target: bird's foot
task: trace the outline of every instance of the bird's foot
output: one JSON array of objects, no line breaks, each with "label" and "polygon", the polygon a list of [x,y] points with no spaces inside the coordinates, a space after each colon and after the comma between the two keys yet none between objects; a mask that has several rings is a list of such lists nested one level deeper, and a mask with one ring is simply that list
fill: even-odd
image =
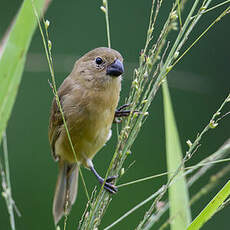
[{"label": "bird's foot", "polygon": [[130,110],[125,110],[126,108],[130,106],[130,104],[125,104],[121,106],[115,111],[115,117],[120,117],[129,116],[130,112]]},{"label": "bird's foot", "polygon": [[98,180],[101,185],[105,184],[104,185],[104,189],[113,194],[114,194],[118,191],[117,187],[113,184],[114,180],[118,177],[116,176],[112,176],[107,178],[104,184],[104,179],[100,176],[94,168],[92,165],[90,168],[91,170],[94,174]]},{"label": "bird's foot", "polygon": [[[113,194],[115,194],[118,190],[116,186],[112,183],[117,177],[115,176],[111,176],[113,177],[108,177],[106,180],[106,181],[104,185],[104,189]],[[101,178],[100,177],[99,182],[102,186],[104,182],[104,180],[105,179]]]},{"label": "bird's foot", "polygon": [[[114,117],[114,121],[112,122],[117,123],[121,123],[122,121],[123,120],[119,119],[120,118],[129,116],[131,112],[131,110],[124,110],[132,104],[125,104],[121,106],[115,111]],[[134,112],[136,113],[137,112],[138,114],[138,111],[135,110]]]}]

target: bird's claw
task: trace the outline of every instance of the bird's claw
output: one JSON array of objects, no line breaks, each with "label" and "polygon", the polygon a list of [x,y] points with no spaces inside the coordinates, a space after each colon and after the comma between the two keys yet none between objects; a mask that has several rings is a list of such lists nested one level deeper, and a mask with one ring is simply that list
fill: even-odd
[{"label": "bird's claw", "polygon": [[[118,177],[116,176],[112,176],[107,178],[105,183],[104,185],[104,189],[113,194],[114,194],[118,191],[117,187],[113,184],[110,182],[112,182]],[[104,183],[104,180],[101,180],[99,181],[101,185],[102,184]]]},{"label": "bird's claw", "polygon": [[113,194],[117,192],[118,191],[117,187],[111,182],[115,182],[113,181],[118,177],[116,176],[112,176],[107,178],[106,181],[99,175],[93,166],[90,167],[91,170],[97,178],[100,184],[103,185],[104,183],[104,189]]},{"label": "bird's claw", "polygon": [[117,177],[118,176],[110,176],[112,177],[108,177],[106,180],[107,183],[113,182]]},{"label": "bird's claw", "polygon": [[113,194],[115,194],[118,190],[116,186],[110,183],[106,182],[105,181],[104,188],[105,189],[109,192]]},{"label": "bird's claw", "polygon": [[[130,106],[132,104],[125,104],[121,106],[115,111],[114,120],[113,122],[116,123],[121,123],[122,120],[118,118],[125,117],[126,117],[130,115],[131,111],[132,110],[123,110],[126,108]],[[133,112],[137,113],[135,112],[139,113],[140,112],[136,110]]]},{"label": "bird's claw", "polygon": [[125,104],[121,106],[116,110],[119,111],[120,111],[130,106],[132,104]]},{"label": "bird's claw", "polygon": [[118,190],[116,186],[109,184],[107,186],[107,182],[104,186],[104,190],[105,189],[112,194],[115,194]]}]

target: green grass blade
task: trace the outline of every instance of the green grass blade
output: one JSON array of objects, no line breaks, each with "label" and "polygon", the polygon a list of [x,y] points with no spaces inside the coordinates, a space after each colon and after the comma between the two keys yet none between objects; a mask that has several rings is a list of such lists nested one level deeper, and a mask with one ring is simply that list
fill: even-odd
[{"label": "green grass blade", "polygon": [[[182,176],[183,170],[174,178],[175,182],[169,187],[169,198],[170,212],[171,226],[171,230],[183,230],[187,228],[191,221],[191,216],[189,204],[189,197],[188,190],[185,177]],[[163,82],[163,93],[165,125],[166,143],[167,167],[168,171],[171,172],[176,171],[182,161],[182,153],[178,133],[175,120],[171,103],[170,96],[167,84],[167,82]]]},{"label": "green grass blade", "polygon": [[201,228],[216,212],[220,206],[230,194],[230,179],[225,185],[210,202],[203,210],[195,219],[190,225],[187,229],[188,230],[197,230]]},{"label": "green grass blade", "polygon": [[[17,93],[24,67],[26,55],[32,38],[33,33],[36,27],[36,20],[33,12],[32,5],[30,0],[25,0],[22,5],[20,9],[13,25],[11,29],[3,51],[2,55],[0,59],[0,141],[1,141],[3,133],[7,126],[8,121],[16,98]],[[40,13],[43,8],[45,0],[36,0],[34,4]]]}]

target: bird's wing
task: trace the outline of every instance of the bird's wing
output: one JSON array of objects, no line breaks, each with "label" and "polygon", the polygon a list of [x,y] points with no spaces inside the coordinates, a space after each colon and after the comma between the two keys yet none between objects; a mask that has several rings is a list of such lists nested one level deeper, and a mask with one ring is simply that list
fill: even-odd
[{"label": "bird's wing", "polygon": [[49,136],[49,140],[51,147],[52,154],[55,160],[58,160],[57,156],[55,153],[55,145],[56,141],[60,134],[60,128],[63,124],[63,121],[61,113],[57,105],[56,99],[54,98],[52,103],[50,119],[49,126],[49,130],[48,134]]},{"label": "bird's wing", "polygon": [[[52,154],[54,158],[54,160],[58,161],[58,158],[55,152],[55,144],[60,134],[62,129],[61,128],[63,124],[63,120],[62,115],[56,101],[56,98],[54,97],[51,108],[51,111],[49,125],[49,130],[48,132],[49,140],[51,147]],[[58,91],[58,95],[62,109],[63,109],[62,102],[63,102],[63,98],[71,89],[71,84],[66,84],[66,81],[64,81]],[[65,115],[65,111],[63,110],[64,115]]]}]

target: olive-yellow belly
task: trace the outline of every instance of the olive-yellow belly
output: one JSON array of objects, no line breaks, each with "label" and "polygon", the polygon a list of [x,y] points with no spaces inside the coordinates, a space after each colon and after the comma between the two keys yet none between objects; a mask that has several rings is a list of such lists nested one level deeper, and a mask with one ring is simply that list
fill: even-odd
[{"label": "olive-yellow belly", "polygon": [[[64,125],[60,129],[60,134],[55,144],[55,153],[62,158],[61,159],[71,163],[78,161],[78,162],[83,164],[86,167],[88,167],[87,162],[88,160],[93,158],[96,153],[102,148],[108,139],[108,137],[110,134],[111,127],[114,117],[115,110],[118,104],[120,88],[118,90],[115,88],[109,89],[110,93],[104,91],[96,93],[93,98],[88,98],[87,102],[71,108],[64,108],[65,111],[67,127],[68,127],[75,154],[73,154],[73,151],[68,139]],[[111,94],[114,92],[117,93],[113,96]],[[120,87],[120,81],[118,85],[117,87]],[[110,94],[112,97],[108,97]]]}]

